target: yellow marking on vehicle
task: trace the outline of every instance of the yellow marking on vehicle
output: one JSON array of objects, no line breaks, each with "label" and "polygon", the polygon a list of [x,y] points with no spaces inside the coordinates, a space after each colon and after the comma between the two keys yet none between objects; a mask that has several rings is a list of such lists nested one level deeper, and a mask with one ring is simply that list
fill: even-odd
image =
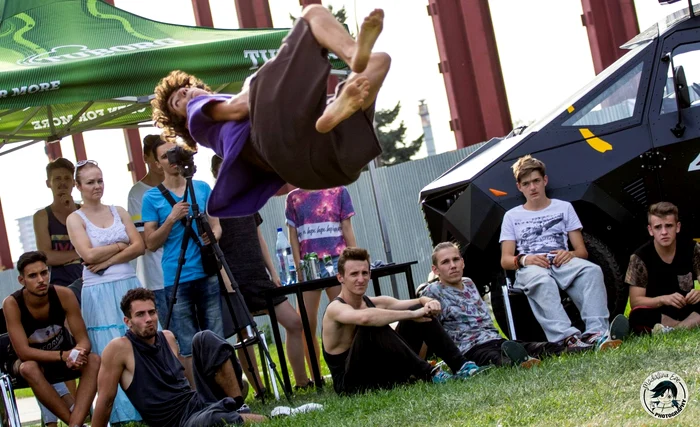
[{"label": "yellow marking on vehicle", "polygon": [[506,192],[491,188],[489,188],[489,190],[494,196],[499,197],[505,196],[509,193]]},{"label": "yellow marking on vehicle", "polygon": [[568,107],[567,110],[570,115],[575,109],[573,105],[572,105]]},{"label": "yellow marking on vehicle", "polygon": [[607,142],[595,136],[589,129],[585,128],[578,129],[582,136],[591,147],[595,150],[602,153],[613,149],[613,146]]}]

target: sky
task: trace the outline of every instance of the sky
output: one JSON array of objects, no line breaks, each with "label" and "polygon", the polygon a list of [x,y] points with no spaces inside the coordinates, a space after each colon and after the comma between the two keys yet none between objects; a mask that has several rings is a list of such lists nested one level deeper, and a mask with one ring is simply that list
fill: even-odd
[{"label": "sky", "polygon": [[[595,76],[586,30],[581,24],[581,0],[489,0],[491,13],[511,116],[514,123],[529,123],[545,115]],[[392,68],[377,99],[377,108],[391,108],[399,101],[402,107],[399,119],[404,121],[407,128],[406,141],[414,139],[422,134],[421,122],[417,112],[419,101],[424,100],[428,104],[437,153],[456,149],[455,138],[449,128],[450,116],[443,76],[438,72],[439,57],[431,18],[427,13],[427,0],[330,0],[323,3],[338,9],[345,6],[351,32],[373,8],[384,8],[386,18],[383,32],[375,46],[375,51],[387,51],[392,57]],[[22,252],[16,218],[28,216],[51,203],[51,194],[45,183],[45,166],[47,162],[43,144],[39,143],[0,157],[0,168],[5,179],[0,194],[13,260],[17,259]],[[128,159],[122,130],[91,131],[84,134],[87,157],[100,163],[105,181],[104,203],[126,206],[128,192],[133,183],[127,168]],[[195,25],[191,0],[115,0],[116,7],[150,19],[176,24]],[[657,0],[634,0],[641,31],[687,4],[686,0],[667,6],[660,6]],[[274,27],[285,28],[292,26],[289,15],[299,16],[301,10],[298,0],[269,0]],[[209,0],[216,28],[238,28],[234,0]],[[194,158],[199,172],[194,177],[214,184],[209,170],[210,151],[203,148]],[[70,137],[61,141],[62,155],[75,163],[75,156]],[[141,129],[141,136],[159,132],[154,128]],[[424,157],[427,151],[423,148],[416,157]],[[79,198],[78,190],[74,190],[73,197]],[[15,182],[7,177],[19,177]]]}]

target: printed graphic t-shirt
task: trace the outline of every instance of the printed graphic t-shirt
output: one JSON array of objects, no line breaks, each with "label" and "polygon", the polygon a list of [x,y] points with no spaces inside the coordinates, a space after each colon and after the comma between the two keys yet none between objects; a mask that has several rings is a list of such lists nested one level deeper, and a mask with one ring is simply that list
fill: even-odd
[{"label": "printed graphic t-shirt", "polygon": [[289,193],[286,200],[285,214],[287,223],[291,226],[296,228],[300,246],[300,256],[314,252],[322,259],[324,255],[339,256],[347,246],[342,233],[341,222],[355,214],[347,187],[337,187],[329,189],[313,191],[296,189]]},{"label": "printed graphic t-shirt", "polygon": [[475,346],[501,338],[493,323],[486,303],[481,297],[475,285],[471,279],[462,277],[463,290],[437,282],[428,285],[421,295],[432,298],[440,302],[442,309],[439,319],[447,333],[463,355]]},{"label": "printed graphic t-shirt", "polygon": [[568,232],[582,229],[582,225],[571,203],[552,198],[548,208],[536,211],[525,210],[522,205],[507,211],[503,220],[499,242],[508,241],[516,241],[517,253],[526,254],[545,254],[555,250],[568,250]]},{"label": "printed graphic t-shirt", "polygon": [[[161,263],[162,259],[163,249],[162,247],[153,252],[146,249],[144,255],[137,258],[136,273],[140,283],[150,290],[159,290],[164,288],[164,284],[163,273]],[[142,206],[143,195],[153,187],[139,181],[131,189],[128,195],[128,211],[138,231],[143,233]]]},{"label": "printed graphic t-shirt", "polygon": [[625,281],[629,286],[645,288],[647,297],[654,297],[676,293],[687,295],[694,287],[694,282],[700,275],[700,244],[690,239],[678,239],[676,243],[676,252],[672,262],[667,264],[658,254],[654,245],[654,241],[650,240],[639,248],[631,257],[626,274]]}]

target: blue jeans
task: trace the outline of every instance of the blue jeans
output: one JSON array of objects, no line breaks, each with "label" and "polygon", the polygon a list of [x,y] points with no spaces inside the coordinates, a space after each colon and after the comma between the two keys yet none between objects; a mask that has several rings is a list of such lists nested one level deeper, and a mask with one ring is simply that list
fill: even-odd
[{"label": "blue jeans", "polygon": [[166,296],[165,289],[160,289],[158,290],[153,290],[155,297],[155,305],[159,316],[159,320],[162,325],[165,321],[167,313],[169,309],[169,300]]},{"label": "blue jeans", "polygon": [[[219,336],[224,336],[219,284],[217,276],[202,278],[187,282],[180,283],[177,290],[177,300],[173,308],[173,313],[169,328],[174,333],[180,348],[181,356],[188,357],[192,355],[192,341],[195,334],[203,330],[210,330]],[[172,296],[173,285],[164,289],[168,307]],[[161,326],[165,327],[165,317]]]}]

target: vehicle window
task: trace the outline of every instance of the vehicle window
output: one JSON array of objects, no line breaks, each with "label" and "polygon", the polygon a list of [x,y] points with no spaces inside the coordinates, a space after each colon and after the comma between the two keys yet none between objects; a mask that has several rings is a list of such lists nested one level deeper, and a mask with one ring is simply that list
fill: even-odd
[{"label": "vehicle window", "polygon": [[[690,95],[691,107],[700,106],[700,43],[692,43],[679,46],[674,49],[672,54],[674,67],[683,66]],[[677,111],[677,107],[673,81],[673,71],[671,66],[669,66],[664,92],[661,109],[661,114],[673,113]]]},{"label": "vehicle window", "polygon": [[565,126],[589,126],[602,125],[629,118],[633,116],[638,94],[639,85],[644,63],[642,62],[621,77],[603,92],[585,106],[579,109],[568,119],[562,124]]}]

